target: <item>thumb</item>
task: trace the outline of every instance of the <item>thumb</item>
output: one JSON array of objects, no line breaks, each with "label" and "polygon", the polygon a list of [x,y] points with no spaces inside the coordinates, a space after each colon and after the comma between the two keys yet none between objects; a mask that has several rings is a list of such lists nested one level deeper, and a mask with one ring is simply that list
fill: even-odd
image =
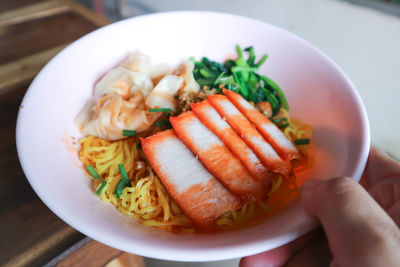
[{"label": "thumb", "polygon": [[301,199],[304,208],[311,215],[319,219],[323,227],[328,240],[329,246],[333,256],[333,266],[378,266],[384,261],[386,266],[394,266],[400,262],[400,231],[392,220],[385,212],[360,185],[349,178],[341,177],[327,180],[312,180],[308,181],[303,185]]}]

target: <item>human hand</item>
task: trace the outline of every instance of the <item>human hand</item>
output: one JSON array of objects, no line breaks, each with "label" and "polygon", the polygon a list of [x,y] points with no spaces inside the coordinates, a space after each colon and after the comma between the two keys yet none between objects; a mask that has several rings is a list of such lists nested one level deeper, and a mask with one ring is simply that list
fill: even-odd
[{"label": "human hand", "polygon": [[333,266],[398,266],[400,262],[400,232],[399,228],[400,222],[400,164],[390,158],[386,154],[372,147],[367,165],[360,183],[364,188],[350,179],[344,177],[327,180],[311,180],[305,183],[302,188],[301,199],[303,206],[308,213],[320,220],[323,230],[318,229],[305,236],[286,245],[270,251],[241,259],[240,267],[259,266],[328,266],[329,262]]}]

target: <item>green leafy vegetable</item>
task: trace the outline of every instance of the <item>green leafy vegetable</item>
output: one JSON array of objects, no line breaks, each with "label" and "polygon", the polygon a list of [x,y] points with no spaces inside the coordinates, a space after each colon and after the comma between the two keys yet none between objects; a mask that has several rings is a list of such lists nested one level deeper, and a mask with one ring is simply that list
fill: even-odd
[{"label": "green leafy vegetable", "polygon": [[[282,109],[289,110],[289,106],[285,96],[279,85],[267,77],[257,73],[258,69],[268,60],[268,55],[263,55],[257,63],[254,49],[251,45],[243,50],[238,44],[236,47],[237,56],[236,60],[229,59],[222,64],[217,62],[212,61],[205,57],[199,61],[195,61],[194,58],[189,58],[195,65],[193,72],[194,77],[203,90],[216,90],[217,93],[222,93],[223,88],[239,93],[247,100],[256,103],[266,101],[270,103],[274,116]],[[244,52],[249,53],[246,60],[244,56]]]},{"label": "green leafy vegetable", "polygon": [[249,57],[247,61],[248,64],[250,65],[254,65],[255,59],[256,58],[255,55],[254,49],[251,45],[251,47],[248,47],[244,49],[244,51],[249,52]]},{"label": "green leafy vegetable", "polygon": [[280,108],[280,104],[278,99],[274,94],[267,90],[268,89],[263,88],[263,90],[266,101],[270,103],[273,112],[273,116],[274,115],[278,113]]},{"label": "green leafy vegetable", "polygon": [[97,179],[101,177],[97,174],[97,173],[93,166],[91,165],[87,165],[86,168],[87,170],[93,178]]},{"label": "green leafy vegetable", "polygon": [[274,91],[277,93],[277,97],[278,97],[283,108],[288,111],[289,110],[289,106],[285,96],[281,88],[273,81],[267,77],[265,76],[260,76],[261,78],[266,84],[268,86]]},{"label": "green leafy vegetable", "polygon": [[308,144],[310,143],[310,139],[309,138],[306,138],[302,139],[298,139],[294,140],[294,144],[299,145],[303,145]]},{"label": "green leafy vegetable", "polygon": [[136,136],[136,131],[130,130],[123,130],[123,136]]},{"label": "green leafy vegetable", "polygon": [[100,195],[102,191],[107,184],[107,182],[105,179],[100,186],[96,193],[98,195]]},{"label": "green leafy vegetable", "polygon": [[263,64],[264,64],[268,57],[268,55],[264,55],[262,58],[256,65],[258,68]]}]

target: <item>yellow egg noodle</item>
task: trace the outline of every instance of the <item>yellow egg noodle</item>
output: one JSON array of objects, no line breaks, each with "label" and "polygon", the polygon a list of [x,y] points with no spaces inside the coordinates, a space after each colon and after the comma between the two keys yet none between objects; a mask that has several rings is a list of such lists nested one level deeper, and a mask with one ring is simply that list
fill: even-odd
[{"label": "yellow egg noodle", "polygon": [[[287,136],[289,140],[293,141],[299,139],[307,138],[311,139],[313,132],[312,126],[307,124],[300,120],[296,119],[291,119],[287,111],[282,109],[283,116],[287,119],[288,125],[283,131],[286,136]],[[298,167],[293,170],[296,172],[306,169],[311,168],[314,162],[313,157],[308,151],[309,149],[309,145],[301,145],[303,146],[298,146],[299,150],[303,153],[307,161]]]},{"label": "yellow egg noodle", "polygon": [[[178,227],[183,231],[190,231],[192,227],[191,222],[166,192],[159,179],[155,174],[146,160],[141,149],[138,149],[139,139],[134,137],[115,141],[109,141],[93,136],[88,136],[80,140],[81,148],[79,155],[85,167],[90,164],[94,166],[101,178],[92,180],[94,190],[97,191],[101,183],[106,179],[108,183],[98,196],[105,202],[110,202],[122,213],[126,215],[139,220],[145,225],[172,231],[174,227]],[[123,164],[129,177],[132,179],[132,187],[125,187],[119,199],[114,194],[115,189],[121,177],[118,168],[118,164]]]},{"label": "yellow egg noodle", "polygon": [[[175,232],[193,232],[197,230],[189,219],[169,195],[152,169],[140,147],[140,140],[136,137],[131,137],[121,140],[109,141],[93,136],[88,136],[80,139],[81,148],[79,152],[80,159],[84,166],[92,165],[100,176],[97,180],[92,178],[93,190],[96,192],[105,179],[107,183],[98,196],[104,201],[112,203],[121,213],[138,220],[144,225]],[[241,227],[255,217],[264,218],[281,209],[298,195],[299,189],[295,177],[285,178],[276,174],[272,179],[272,187],[268,199],[245,204],[239,210],[229,211],[216,220],[216,230],[228,230]],[[298,120],[290,119],[288,115],[284,110],[284,116],[290,124],[284,130],[285,135],[291,140],[303,138],[310,138],[312,134],[312,127]],[[113,194],[121,177],[117,164],[122,164],[125,168],[132,185],[124,188],[119,199]],[[309,145],[300,145],[299,148],[306,157],[307,161],[294,170],[299,171],[312,166],[312,158],[307,152]]]}]

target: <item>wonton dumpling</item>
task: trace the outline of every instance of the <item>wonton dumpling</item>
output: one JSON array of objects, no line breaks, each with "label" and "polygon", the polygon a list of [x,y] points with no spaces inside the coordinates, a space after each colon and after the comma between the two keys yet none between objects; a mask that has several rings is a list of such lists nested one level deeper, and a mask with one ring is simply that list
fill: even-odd
[{"label": "wonton dumpling", "polygon": [[169,108],[173,111],[176,111],[176,106],[175,95],[179,89],[182,85],[184,80],[183,78],[175,75],[170,74],[163,77],[160,81],[154,88],[149,95],[146,100],[146,106],[150,108]]},{"label": "wonton dumpling", "polygon": [[195,79],[193,74],[194,66],[194,65],[192,61],[186,61],[184,67],[185,65],[185,72],[183,76],[183,77],[185,81],[185,86],[183,89],[184,92],[194,92],[192,93],[198,92],[200,91],[200,87],[196,80]]},{"label": "wonton dumpling", "polygon": [[115,140],[125,138],[123,135],[123,130],[133,130],[138,132],[142,132],[148,129],[162,114],[161,112],[148,112],[148,108],[170,108],[175,112],[176,106],[175,95],[182,86],[184,78],[173,75],[167,75],[162,78],[154,88],[149,73],[154,66],[152,66],[149,57],[139,52],[135,52],[124,62],[118,67],[111,70],[95,85],[94,94],[95,98],[89,102],[87,104],[78,115],[75,121],[76,126],[85,134],[95,136],[109,140]]},{"label": "wonton dumpling", "polygon": [[134,130],[138,132],[145,131],[157,119],[162,115],[159,113],[148,113],[145,108],[142,97],[140,96],[133,97],[128,100],[124,100],[120,95],[114,94],[104,96],[98,100],[95,110],[95,118],[84,125],[82,131],[84,134],[97,136],[98,137],[109,140],[115,140],[125,138],[121,132],[125,129]]},{"label": "wonton dumpling", "polygon": [[152,82],[148,76],[142,73],[132,71],[127,69],[123,67],[118,67],[111,70],[99,80],[95,86],[94,93],[95,96],[101,96],[114,93],[119,95],[126,99],[130,98],[131,96],[136,95],[139,91],[145,99],[153,88]]},{"label": "wonton dumpling", "polygon": [[76,118],[75,117],[74,123],[79,130],[82,131],[84,127],[93,117],[95,113],[95,106],[96,102],[92,99],[89,99],[83,108],[79,113]]},{"label": "wonton dumpling", "polygon": [[147,75],[151,66],[151,58],[150,56],[145,54],[138,50],[134,52],[129,54],[128,56],[121,64],[122,67],[129,69],[135,72],[138,72],[143,73]]},{"label": "wonton dumpling", "polygon": [[129,54],[126,60],[124,60],[121,64],[122,67],[126,68],[135,72],[143,73],[151,79],[162,76],[166,75],[170,70],[168,65],[166,64],[152,64],[150,56],[147,55],[138,50],[134,52]]},{"label": "wonton dumpling", "polygon": [[97,103],[93,101],[89,102],[78,115],[75,123],[82,133],[95,136],[109,140],[116,140],[125,138],[122,133],[124,129],[142,132],[148,129],[162,114],[161,112],[148,112],[147,109],[152,108],[167,108],[176,109],[176,102],[174,98],[175,94],[183,84],[183,78],[173,75],[167,75],[161,80],[148,96],[146,101],[142,94],[137,94],[127,99],[120,95],[115,93],[106,94],[97,100]]}]

